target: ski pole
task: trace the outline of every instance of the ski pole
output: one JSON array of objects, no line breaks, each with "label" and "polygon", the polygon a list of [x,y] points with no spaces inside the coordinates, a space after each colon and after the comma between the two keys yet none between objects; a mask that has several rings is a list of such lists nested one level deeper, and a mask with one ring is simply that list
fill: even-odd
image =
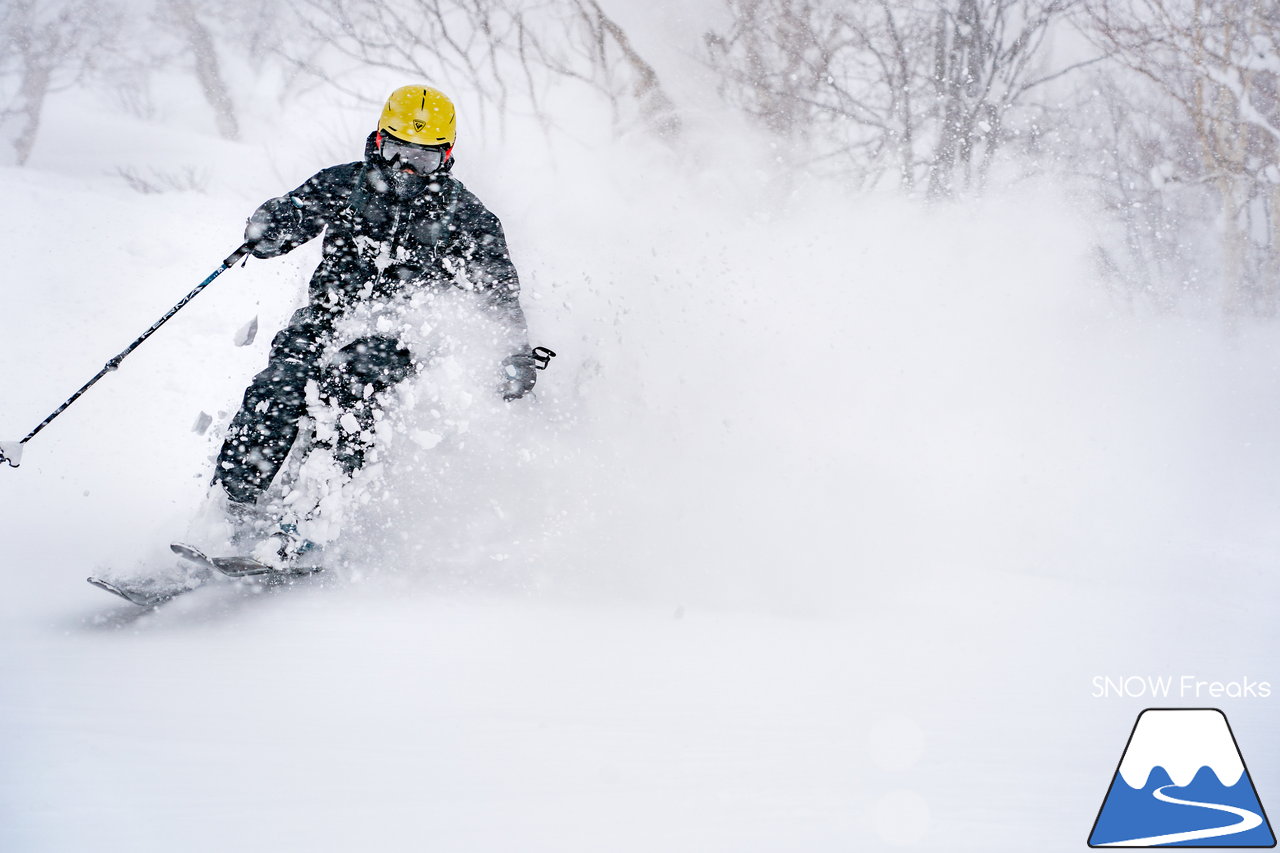
[{"label": "ski pole", "polygon": [[19,441],[0,441],[0,463],[6,462],[15,469],[20,465],[24,445],[77,400],[90,388],[107,374],[118,369],[122,361],[186,305],[223,272],[233,266],[251,251],[253,244],[246,242],[225,259],[222,264],[117,356],[108,361],[101,370],[24,437]]}]

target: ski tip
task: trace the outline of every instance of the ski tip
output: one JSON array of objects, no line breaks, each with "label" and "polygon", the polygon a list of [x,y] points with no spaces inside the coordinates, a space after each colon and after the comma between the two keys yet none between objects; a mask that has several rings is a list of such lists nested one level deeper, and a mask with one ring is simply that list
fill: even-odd
[{"label": "ski tip", "polygon": [[130,603],[139,606],[153,606],[161,601],[132,595],[126,590],[106,580],[90,576],[86,579],[88,583],[105,591],[109,592]]},{"label": "ski tip", "polygon": [[87,580],[90,584],[113,594],[137,606],[151,608],[165,603],[182,594],[193,591],[199,585],[178,587],[150,591],[146,591],[91,576]]},{"label": "ski tip", "polygon": [[175,555],[192,562],[206,566],[212,566],[213,562],[209,557],[200,550],[188,544],[179,542],[169,544],[170,549]]}]

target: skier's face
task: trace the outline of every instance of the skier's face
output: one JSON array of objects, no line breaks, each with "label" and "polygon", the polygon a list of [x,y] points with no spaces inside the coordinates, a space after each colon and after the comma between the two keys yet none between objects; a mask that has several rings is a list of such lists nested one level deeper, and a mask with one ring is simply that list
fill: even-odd
[{"label": "skier's face", "polygon": [[400,169],[392,165],[388,172],[388,176],[393,194],[398,198],[404,200],[414,198],[422,193],[426,188],[428,180],[426,176],[417,174],[411,171]]},{"label": "skier's face", "polygon": [[405,142],[387,134],[380,134],[381,145],[380,149],[384,160],[395,167],[407,171],[424,175],[430,174],[440,169],[446,161],[451,150],[449,146],[426,146]]},{"label": "skier's face", "polygon": [[426,187],[429,176],[439,170],[447,161],[451,151],[449,146],[426,147],[405,142],[380,132],[378,136],[379,152],[387,165],[393,191],[400,198],[411,198],[421,193]]}]

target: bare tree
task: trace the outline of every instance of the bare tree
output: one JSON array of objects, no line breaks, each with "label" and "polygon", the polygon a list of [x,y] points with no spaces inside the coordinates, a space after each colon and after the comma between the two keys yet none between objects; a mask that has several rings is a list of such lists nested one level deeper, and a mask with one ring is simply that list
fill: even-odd
[{"label": "bare tree", "polygon": [[223,138],[234,140],[239,138],[239,125],[231,95],[223,76],[214,37],[189,0],[164,0],[161,11],[181,32],[185,46],[194,63],[195,74],[203,95],[213,111],[218,132]]},{"label": "bare tree", "polygon": [[[712,64],[721,73],[721,94],[755,120],[777,141],[792,151],[830,148],[814,156],[820,159],[848,157],[867,166],[865,172],[874,173],[888,141],[894,134],[894,95],[902,89],[877,87],[876,83],[888,69],[865,49],[871,28],[866,16],[867,6],[855,6],[843,15],[837,4],[823,0],[725,0],[730,22],[725,30],[706,33],[705,40]],[[910,128],[901,128],[902,135],[910,136]]]},{"label": "bare tree", "polygon": [[[537,65],[564,77],[579,80],[605,96],[613,111],[615,125],[624,125],[625,104],[636,104],[640,122],[663,138],[675,137],[681,130],[680,118],[655,69],[634,46],[626,31],[593,0],[568,0],[563,6],[574,15],[570,20],[579,25],[570,33],[577,38],[564,39],[560,16],[539,17],[536,21],[527,14],[518,16],[523,37],[537,59]],[[554,28],[547,25],[552,19],[558,23]],[[576,51],[563,48],[577,45]],[[562,50],[551,49],[553,44],[558,45]]]},{"label": "bare tree", "polygon": [[361,69],[389,69],[424,80],[438,80],[468,87],[478,102],[500,122],[514,109],[513,94],[518,92],[529,109],[548,124],[552,121],[541,107],[544,90],[558,82],[577,82],[603,96],[614,109],[615,121],[623,121],[623,104],[635,105],[639,120],[666,135],[678,131],[679,119],[654,67],[645,60],[622,27],[593,0],[303,0],[294,0],[310,40],[290,58],[305,73],[355,98],[364,94],[331,70],[337,62]]},{"label": "bare tree", "polygon": [[1186,298],[1198,295],[1212,276],[1218,254],[1211,223],[1216,214],[1212,189],[1202,184],[1188,186],[1175,177],[1195,170],[1196,153],[1189,133],[1169,121],[1170,109],[1158,91],[1142,80],[1105,66],[1085,77],[1070,103],[1074,125],[1065,130],[1054,156],[1063,170],[1083,177],[1113,218],[1108,228],[1100,229],[1096,252],[1109,281],[1116,284],[1115,296],[1162,311],[1176,310]]},{"label": "bare tree", "polygon": [[74,85],[89,70],[111,40],[117,20],[90,0],[8,0],[0,12],[0,105],[0,125],[13,147],[15,162],[21,165],[27,162],[35,144],[46,98],[50,93]]},{"label": "bare tree", "polygon": [[293,0],[303,36],[286,51],[286,57],[303,76],[360,102],[370,98],[362,87],[364,76],[351,71],[390,70],[409,78],[466,87],[481,109],[478,119],[483,125],[494,119],[501,123],[507,114],[512,74],[503,67],[508,48],[518,42],[519,19],[498,0]]},{"label": "bare tree", "polygon": [[985,178],[998,147],[1008,139],[1004,125],[1016,108],[1026,105],[1028,92],[1076,68],[1079,63],[1048,71],[1039,61],[1041,48],[1052,26],[1075,4],[1075,0],[959,0],[939,5],[932,39],[934,99],[932,121],[938,131],[929,168],[930,190],[933,195],[949,195],[959,183],[967,188]]},{"label": "bare tree", "polygon": [[845,157],[844,168],[872,183],[887,170],[896,172],[902,185],[910,190],[924,179],[932,196],[947,196],[959,190],[980,187],[1000,146],[1011,139],[1009,124],[1014,111],[1033,112],[1032,91],[1076,67],[1044,68],[1043,49],[1048,34],[1078,0],[945,0],[936,4],[902,0],[849,3],[836,0],[725,0],[733,22],[725,32],[710,33],[706,39],[713,63],[724,74],[725,94],[780,135],[817,144],[816,158]]},{"label": "bare tree", "polygon": [[[237,0],[129,0],[133,13],[122,20],[115,48],[95,65],[93,77],[105,86],[123,109],[132,115],[151,118],[155,107],[152,91],[154,82],[164,79],[168,90],[174,78],[191,78],[209,107],[216,132],[225,139],[239,139],[241,128],[233,82],[226,72],[235,70],[267,80],[279,64],[279,47],[289,36],[290,28],[283,26],[281,7],[276,4],[250,4]],[[123,0],[94,0],[119,6]]]},{"label": "bare tree", "polygon": [[1280,11],[1272,4],[1248,0],[1090,0],[1087,6],[1089,33],[1156,96],[1147,106],[1168,143],[1163,163],[1145,179],[1186,196],[1211,191],[1218,211],[1207,218],[1216,224],[1221,254],[1222,306],[1228,317],[1248,312],[1274,313],[1277,307],[1277,250],[1280,246],[1280,105],[1280,62]]}]

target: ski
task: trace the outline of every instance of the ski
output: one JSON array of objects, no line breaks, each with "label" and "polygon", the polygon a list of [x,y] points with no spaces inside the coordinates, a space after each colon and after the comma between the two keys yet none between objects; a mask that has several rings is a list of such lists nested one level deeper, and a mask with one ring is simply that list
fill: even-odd
[{"label": "ski", "polygon": [[171,543],[170,549],[173,553],[182,558],[208,569],[216,569],[216,567],[211,559],[198,549],[190,545],[183,543]]},{"label": "ski", "polygon": [[200,583],[167,589],[148,591],[123,585],[97,577],[91,576],[86,579],[89,584],[113,594],[132,604],[142,607],[154,607],[169,601],[178,596],[191,591],[203,585]]},{"label": "ski", "polygon": [[277,568],[251,557],[220,557],[211,559],[214,567],[224,575],[234,578],[255,578],[267,580],[294,578],[308,576],[324,571],[322,566],[292,566]]},{"label": "ski", "polygon": [[174,542],[168,548],[180,557],[232,578],[265,578],[270,575],[279,578],[300,578],[300,576],[311,575],[324,571],[324,566],[290,566],[280,567],[272,566],[253,557],[208,557],[200,549],[181,542]]},{"label": "ski", "polygon": [[145,584],[133,585],[92,576],[86,579],[91,585],[109,592],[130,603],[142,607],[155,607],[202,586],[211,578],[220,576],[232,579],[246,579],[268,584],[285,583],[322,572],[323,566],[293,566],[282,568],[274,567],[250,557],[229,557],[211,558],[195,547],[184,543],[171,543],[170,548],[176,555],[205,570],[207,574],[179,586],[154,589]]},{"label": "ski", "polygon": [[170,547],[175,554],[201,566],[213,569],[225,576],[233,578],[257,578],[265,580],[280,580],[312,575],[324,571],[323,566],[297,566],[275,567],[249,556],[208,557],[198,549],[184,543],[173,543]]}]

